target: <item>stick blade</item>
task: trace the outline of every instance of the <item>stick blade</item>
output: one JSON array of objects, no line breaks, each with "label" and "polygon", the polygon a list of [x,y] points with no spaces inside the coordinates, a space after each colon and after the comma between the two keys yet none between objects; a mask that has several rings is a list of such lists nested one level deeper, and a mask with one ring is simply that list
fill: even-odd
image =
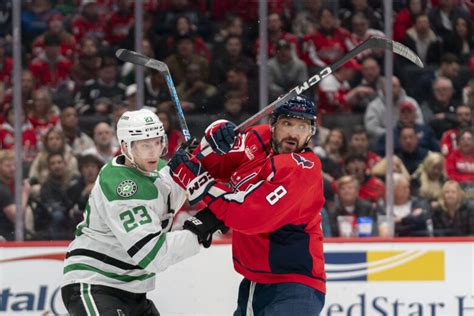
[{"label": "stick blade", "polygon": [[392,50],[395,53],[409,60],[418,66],[422,68],[424,67],[423,63],[417,54],[410,49],[406,46],[396,41],[381,37],[373,37],[368,41],[375,41],[377,47],[381,47]]},{"label": "stick blade", "polygon": [[169,70],[166,64],[162,62],[133,51],[125,49],[118,49],[116,52],[116,57],[124,62],[128,62],[133,64],[151,68],[157,70],[161,72],[165,72],[169,73]]}]

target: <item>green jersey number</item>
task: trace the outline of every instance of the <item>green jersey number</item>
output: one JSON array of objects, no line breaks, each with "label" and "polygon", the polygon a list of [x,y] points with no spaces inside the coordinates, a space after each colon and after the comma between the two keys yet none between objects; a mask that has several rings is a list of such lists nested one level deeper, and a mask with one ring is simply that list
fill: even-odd
[{"label": "green jersey number", "polygon": [[123,225],[127,233],[133,230],[139,226],[144,224],[151,223],[152,220],[144,206],[137,206],[131,210],[127,210],[119,214],[121,220],[123,221]]}]

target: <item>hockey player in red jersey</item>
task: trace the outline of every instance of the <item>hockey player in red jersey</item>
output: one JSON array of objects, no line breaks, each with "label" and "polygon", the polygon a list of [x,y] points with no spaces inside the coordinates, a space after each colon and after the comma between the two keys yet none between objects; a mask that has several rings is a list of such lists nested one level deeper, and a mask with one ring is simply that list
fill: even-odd
[{"label": "hockey player in red jersey", "polygon": [[[320,212],[324,203],[320,160],[307,146],[316,129],[316,115],[314,103],[305,97],[297,96],[273,111],[271,123],[252,127],[235,137],[232,123],[221,120],[213,123],[206,129],[205,136],[191,159],[181,148],[169,163],[173,178],[187,190],[190,203],[205,202],[209,207],[184,224],[188,229],[196,231],[200,239],[211,239],[200,219],[205,222],[206,212],[212,212],[229,227],[233,229],[233,260],[235,270],[245,277],[239,288],[238,306],[234,315],[318,315],[324,305],[325,291],[325,276]],[[209,144],[214,152],[204,157],[200,149]],[[230,183],[230,188],[222,183]]]}]

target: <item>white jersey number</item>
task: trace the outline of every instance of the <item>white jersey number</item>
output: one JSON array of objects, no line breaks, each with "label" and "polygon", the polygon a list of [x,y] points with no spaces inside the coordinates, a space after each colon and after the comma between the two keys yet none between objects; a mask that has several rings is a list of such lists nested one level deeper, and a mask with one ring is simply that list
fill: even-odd
[{"label": "white jersey number", "polygon": [[273,191],[269,193],[266,197],[266,199],[270,205],[273,205],[277,203],[281,198],[287,194],[287,190],[281,185],[280,185]]}]

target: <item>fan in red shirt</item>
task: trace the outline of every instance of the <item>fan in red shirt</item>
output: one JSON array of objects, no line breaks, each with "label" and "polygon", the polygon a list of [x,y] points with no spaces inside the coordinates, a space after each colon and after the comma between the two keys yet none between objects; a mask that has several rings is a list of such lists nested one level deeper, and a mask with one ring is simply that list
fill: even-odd
[{"label": "fan in red shirt", "polygon": [[119,0],[117,4],[118,9],[110,15],[105,26],[105,31],[106,41],[112,46],[118,45],[121,42],[126,38],[132,25],[134,21],[134,17],[132,3],[130,0]]},{"label": "fan in red shirt", "polygon": [[457,141],[458,131],[464,128],[471,126],[473,121],[472,111],[470,107],[466,105],[461,105],[456,108],[456,119],[458,126],[457,128],[450,129],[443,133],[440,143],[441,151],[444,156],[447,156],[455,150],[458,149],[458,145]]},{"label": "fan in red shirt", "polygon": [[68,78],[72,65],[71,61],[60,54],[60,46],[61,40],[57,35],[47,34],[44,40],[44,52],[37,57],[30,63],[29,68],[37,80],[37,84],[40,86],[46,86],[52,89],[56,88]]},{"label": "fan in red shirt", "polygon": [[[324,305],[325,277],[320,213],[324,203],[321,166],[320,160],[307,146],[316,129],[315,124],[316,119],[314,103],[305,97],[297,96],[275,110],[270,124],[251,127],[235,139],[234,124],[224,120],[216,121],[206,129],[204,138],[191,160],[181,148],[169,163],[171,174],[177,182],[187,189],[190,203],[205,202],[208,208],[185,222],[183,227],[197,232],[199,240],[210,240],[209,231],[202,225],[204,217],[214,215],[234,231],[232,241],[234,269],[245,277],[240,286],[237,311],[233,315],[248,315],[247,309],[252,309],[254,315],[318,315]],[[209,144],[213,152],[204,157],[200,150]],[[214,179],[230,183],[231,188],[218,182]],[[263,302],[247,306],[247,301]]]},{"label": "fan in red shirt", "polygon": [[40,148],[42,145],[43,139],[49,129],[57,124],[59,120],[59,118],[56,114],[53,108],[52,99],[51,95],[47,89],[42,88],[37,90],[33,94],[33,103],[31,111],[28,115],[28,120],[32,125],[34,129],[36,137]]},{"label": "fan in red shirt", "polygon": [[10,87],[11,83],[11,79],[13,66],[13,59],[5,54],[5,48],[6,42],[4,38],[0,36],[0,82],[4,83],[6,88]]},{"label": "fan in red shirt", "polygon": [[458,182],[463,183],[474,182],[474,130],[470,127],[459,132],[458,139],[459,149],[453,151],[446,159],[446,171],[449,178]]},{"label": "fan in red shirt", "polygon": [[336,18],[333,13],[329,8],[323,8],[319,13],[320,29],[314,33],[308,35],[303,38],[304,44],[303,53],[304,51],[303,59],[309,67],[324,67],[334,62],[339,59],[349,51],[352,46],[350,33],[346,30],[337,26]]},{"label": "fan in red shirt", "polygon": [[73,19],[72,24],[72,31],[77,41],[80,41],[83,36],[88,35],[94,36],[96,38],[100,41],[105,40],[105,20],[103,14],[101,16],[100,8],[96,0],[81,0],[81,13]]},{"label": "fan in red shirt", "polygon": [[44,41],[47,34],[56,35],[60,38],[60,51],[61,55],[71,58],[75,50],[76,41],[73,35],[67,32],[64,28],[64,17],[59,13],[55,13],[49,17],[48,22],[48,28],[47,32],[39,36],[34,40],[33,45],[33,52],[35,56],[41,55],[44,51]]},{"label": "fan in red shirt", "polygon": [[167,151],[166,155],[162,158],[167,161],[174,155],[179,147],[184,141],[184,137],[182,133],[178,130],[174,128],[174,124],[173,123],[172,118],[169,112],[159,111],[157,114],[164,127],[167,137]]}]

